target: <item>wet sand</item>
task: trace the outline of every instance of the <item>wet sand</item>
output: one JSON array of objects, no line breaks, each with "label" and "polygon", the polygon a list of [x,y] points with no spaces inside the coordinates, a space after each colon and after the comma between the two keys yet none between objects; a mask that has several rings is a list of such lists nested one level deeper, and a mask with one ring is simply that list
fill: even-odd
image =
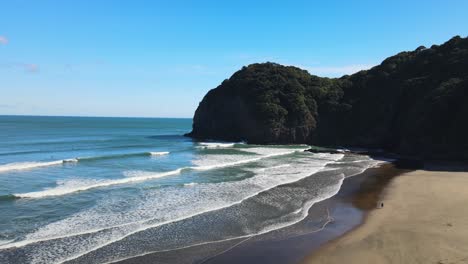
[{"label": "wet sand", "polygon": [[409,172],[393,179],[384,192],[382,199],[385,206],[381,209],[372,210],[362,225],[343,236],[325,245],[304,260],[304,263],[377,263],[435,263],[439,264],[450,263],[468,263],[468,172],[431,171],[418,170]]}]

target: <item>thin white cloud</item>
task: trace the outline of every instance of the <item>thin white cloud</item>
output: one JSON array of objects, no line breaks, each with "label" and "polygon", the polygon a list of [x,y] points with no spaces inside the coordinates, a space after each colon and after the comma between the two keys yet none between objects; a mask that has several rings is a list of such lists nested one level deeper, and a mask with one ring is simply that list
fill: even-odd
[{"label": "thin white cloud", "polygon": [[0,36],[0,45],[4,45],[8,44],[9,41],[7,37],[3,36]]}]

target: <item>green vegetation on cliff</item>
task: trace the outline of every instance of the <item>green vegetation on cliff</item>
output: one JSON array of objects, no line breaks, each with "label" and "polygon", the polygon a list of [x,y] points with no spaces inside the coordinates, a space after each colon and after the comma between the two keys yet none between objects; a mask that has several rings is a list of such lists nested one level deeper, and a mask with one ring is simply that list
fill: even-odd
[{"label": "green vegetation on cliff", "polygon": [[442,45],[429,48],[420,47],[410,52],[402,52],[385,60],[379,65],[369,70],[336,79],[323,78],[311,75],[307,72],[298,68],[271,63],[253,64],[243,68],[206,95],[195,113],[193,130],[189,135],[196,138],[224,140],[244,140],[250,143],[307,143],[317,145],[335,145],[380,148],[404,154],[417,155],[433,158],[447,158],[468,159],[468,38],[455,37]]}]

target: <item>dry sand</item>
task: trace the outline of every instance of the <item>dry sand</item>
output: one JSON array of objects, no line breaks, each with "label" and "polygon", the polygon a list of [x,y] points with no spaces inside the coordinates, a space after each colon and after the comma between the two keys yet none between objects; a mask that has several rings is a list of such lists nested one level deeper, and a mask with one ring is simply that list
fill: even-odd
[{"label": "dry sand", "polygon": [[372,210],[363,225],[340,238],[326,245],[306,259],[304,263],[354,263],[358,264],[367,263],[379,264],[384,263],[426,263],[443,264],[468,263],[468,172],[440,172],[419,170],[407,173],[393,179],[383,193],[384,208]]}]

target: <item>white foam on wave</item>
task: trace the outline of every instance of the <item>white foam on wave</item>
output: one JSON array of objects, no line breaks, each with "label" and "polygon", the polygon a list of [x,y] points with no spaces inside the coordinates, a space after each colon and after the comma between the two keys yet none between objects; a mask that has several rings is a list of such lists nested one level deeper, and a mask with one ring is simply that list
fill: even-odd
[{"label": "white foam on wave", "polygon": [[76,159],[67,159],[63,160],[60,160],[44,162],[20,162],[10,163],[2,165],[0,165],[0,173],[3,172],[19,170],[27,170],[36,168],[41,167],[51,166],[55,166],[63,164],[63,163],[78,162],[78,160]]},{"label": "white foam on wave", "polygon": [[154,174],[155,174],[155,172],[139,170],[130,170],[128,171],[124,171],[123,174],[125,177],[129,177],[131,178],[135,177],[135,178],[139,177],[143,177],[148,176]]},{"label": "white foam on wave", "polygon": [[163,152],[145,152],[135,153],[113,154],[100,156],[84,157],[73,158],[60,160],[41,162],[31,161],[33,162],[19,162],[11,163],[0,165],[0,173],[4,172],[20,170],[26,170],[50,166],[55,166],[60,165],[66,163],[75,163],[81,161],[85,161],[106,158],[114,158],[132,156],[142,155],[159,156],[167,155],[170,153],[165,151]]},{"label": "white foam on wave", "polygon": [[207,170],[238,165],[255,162],[259,161],[263,159],[292,154],[298,152],[302,152],[304,149],[296,149],[274,148],[246,148],[241,151],[246,152],[256,154],[256,156],[248,155],[203,155],[199,156],[191,162],[198,166],[192,167],[192,169],[197,170]]},{"label": "white foam on wave", "polygon": [[160,156],[167,155],[170,153],[168,152],[164,151],[166,152],[150,152],[148,153],[152,156]]},{"label": "white foam on wave", "polygon": [[265,169],[268,170],[272,170],[282,168],[289,167],[292,165],[290,164],[281,164],[281,165],[270,167]]},{"label": "white foam on wave", "polygon": [[41,167],[54,166],[61,165],[65,163],[75,163],[81,161],[93,160],[97,159],[106,158],[116,158],[121,157],[142,155],[159,156],[168,155],[170,152],[143,152],[139,153],[114,154],[101,156],[83,157],[66,159],[60,160],[41,162],[34,161],[30,162],[19,162],[11,163],[0,165],[0,173],[4,172],[20,170],[26,170],[33,169]]},{"label": "white foam on wave", "polygon": [[365,169],[372,168],[377,168],[379,167],[383,164],[385,164],[389,162],[390,161],[380,160],[370,160],[366,167],[365,168]]},{"label": "white foam on wave", "polygon": [[269,167],[263,168],[258,169],[257,171],[262,172],[264,172],[268,170],[272,170],[282,168],[289,167],[292,165],[290,164],[281,164],[281,165]]},{"label": "white foam on wave", "polygon": [[336,162],[336,164],[344,164],[355,163],[368,162],[373,160],[370,159],[364,159],[360,160],[356,160],[346,161]]},{"label": "white foam on wave", "polygon": [[8,244],[14,241],[15,240],[1,240],[0,238],[0,246]]},{"label": "white foam on wave", "polygon": [[[340,174],[341,177],[338,184],[327,187],[322,194],[307,202],[300,208],[290,213],[291,216],[296,216],[292,220],[278,223],[276,224],[271,224],[266,226],[260,231],[245,235],[237,236],[219,240],[208,241],[170,249],[164,250],[145,252],[145,253],[128,256],[122,258],[114,259],[112,261],[104,262],[107,264],[126,260],[132,258],[144,256],[150,254],[172,251],[195,247],[198,246],[210,244],[219,243],[246,238],[252,237],[268,233],[277,230],[291,226],[298,223],[306,218],[311,207],[315,204],[319,202],[330,198],[336,195],[340,190],[345,178],[344,174]],[[86,254],[81,254],[80,256],[67,259],[67,261],[74,259]],[[109,243],[105,245],[112,244]]]},{"label": "white foam on wave", "polygon": [[[284,152],[275,154],[271,154],[262,156],[260,156],[253,158],[248,158],[230,162],[223,163],[219,163],[208,165],[197,166],[191,167],[192,169],[197,170],[209,170],[218,168],[229,167],[259,161],[266,158],[285,155],[291,154],[295,152],[296,151],[287,151],[289,152]],[[235,156],[237,155],[233,155],[231,156]],[[199,159],[198,162],[200,161]]]},{"label": "white foam on wave", "polygon": [[313,153],[314,157],[318,159],[327,160],[329,159],[329,155],[331,154],[325,153]]},{"label": "white foam on wave", "polygon": [[95,180],[75,179],[57,182],[57,187],[52,188],[34,192],[22,193],[14,194],[15,197],[24,198],[42,198],[52,196],[59,196],[100,187],[105,187],[113,185],[124,184],[135,182],[139,182],[154,179],[170,176],[178,174],[182,171],[182,168],[171,171],[158,173],[145,172],[137,175],[126,178],[111,180]]},{"label": "white foam on wave", "polygon": [[242,151],[253,153],[260,155],[265,155],[270,156],[268,155],[273,155],[273,156],[277,154],[281,155],[283,153],[287,153],[302,152],[308,148],[298,147],[292,148],[283,148],[263,147],[255,147],[253,148],[243,148]]},{"label": "white foam on wave", "polygon": [[112,153],[95,156],[82,157],[76,158],[76,160],[81,161],[89,161],[105,159],[115,159],[132,157],[143,156],[160,156],[169,154],[169,152],[164,151],[162,152],[139,152],[119,153]]},{"label": "white foam on wave", "polygon": [[72,163],[79,162],[78,158],[73,158],[71,159],[65,159],[61,161],[64,163]]},{"label": "white foam on wave", "polygon": [[[258,161],[267,158],[291,154],[298,150],[283,151],[285,150],[277,151],[271,149],[264,155],[260,155],[253,158],[244,158],[250,156],[238,155],[201,155],[204,157],[194,161],[195,164],[205,164],[206,160],[210,160],[210,164],[213,160],[216,164],[181,168],[171,171],[154,173],[156,172],[138,171],[128,171],[123,173],[127,178],[108,180],[70,180],[58,182],[56,187],[34,192],[12,194],[16,197],[21,198],[41,198],[53,196],[59,196],[101,187],[106,187],[114,185],[125,184],[150,180],[180,174],[184,169],[201,170],[208,170],[234,166]],[[212,158],[218,156],[222,156],[226,161],[226,157],[231,157],[230,161],[222,163],[220,159]]]},{"label": "white foam on wave", "polygon": [[[346,176],[347,178],[355,176],[360,174],[364,172],[368,169],[373,168],[377,168],[381,166],[382,164],[389,163],[386,161],[369,159],[365,166],[360,167],[360,170],[357,172]],[[344,163],[337,163],[340,164],[344,164],[347,162],[342,162]],[[357,163],[361,163],[364,161],[361,161]]]},{"label": "white foam on wave", "polygon": [[202,142],[198,143],[199,146],[197,147],[202,148],[209,148],[207,149],[214,148],[226,148],[235,147],[233,146],[237,143],[230,143],[212,142]]},{"label": "white foam on wave", "polygon": [[322,171],[334,171],[342,169],[338,167],[335,168],[331,167],[327,167],[327,168],[322,169]]},{"label": "white foam on wave", "polygon": [[340,190],[345,178],[344,174],[340,174],[340,179],[338,184],[328,186],[323,192],[323,194],[318,196],[304,204],[304,206],[300,209],[292,212],[291,214],[296,215],[302,213],[301,215],[292,221],[274,224],[267,226],[261,231],[249,236],[264,234],[276,230],[299,223],[301,221],[306,218],[311,207],[318,202],[328,199],[336,195]]},{"label": "white foam on wave", "polygon": [[[300,157],[294,157],[294,166],[286,166],[291,163],[277,165],[273,171],[259,172],[253,177],[234,182],[206,183],[193,185],[189,188],[180,188],[170,187],[145,193],[145,197],[136,197],[133,205],[130,210],[126,205],[121,210],[112,198],[106,202],[102,203],[91,209],[76,214],[68,218],[48,225],[25,237],[25,239],[8,245],[8,247],[20,247],[31,243],[53,239],[58,239],[53,241],[53,245],[48,244],[46,251],[37,250],[37,256],[38,262],[48,262],[52,260],[60,262],[76,258],[89,252],[123,239],[135,233],[151,228],[185,219],[208,212],[232,206],[279,185],[295,182],[323,169],[326,164],[333,161],[314,160],[310,155],[305,154]],[[63,251],[63,244],[59,239],[67,237],[66,242],[73,251],[66,255]],[[86,243],[79,237],[71,238],[81,234],[88,234]],[[343,157],[339,154],[334,154],[333,159],[337,160]],[[126,203],[131,201],[119,201]]]}]

